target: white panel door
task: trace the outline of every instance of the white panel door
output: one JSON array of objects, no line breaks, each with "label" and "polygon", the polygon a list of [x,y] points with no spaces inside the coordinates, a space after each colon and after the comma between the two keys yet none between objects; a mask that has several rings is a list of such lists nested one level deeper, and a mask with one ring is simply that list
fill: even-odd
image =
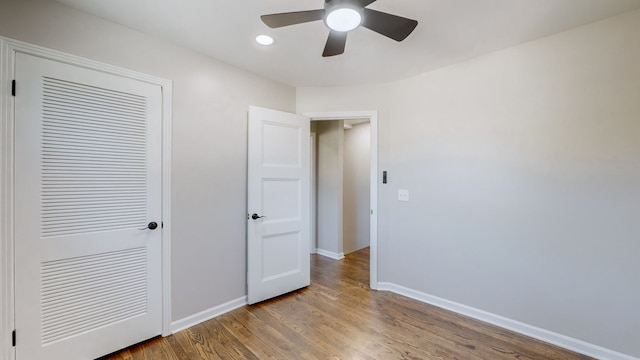
[{"label": "white panel door", "polygon": [[162,325],[161,297],[161,90],[159,86],[24,54],[16,54],[15,141],[15,235],[17,360],[93,359],[160,334]]},{"label": "white panel door", "polygon": [[309,170],[310,148],[310,120],[302,116],[253,106],[249,109],[248,144],[248,214],[247,218],[248,256],[248,302],[252,304],[310,285],[309,227],[310,191]]}]

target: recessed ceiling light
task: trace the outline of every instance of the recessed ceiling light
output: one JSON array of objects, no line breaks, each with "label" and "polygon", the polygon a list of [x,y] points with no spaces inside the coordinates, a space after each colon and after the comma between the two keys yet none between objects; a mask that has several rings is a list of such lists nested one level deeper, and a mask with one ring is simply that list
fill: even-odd
[{"label": "recessed ceiling light", "polygon": [[330,12],[327,16],[325,21],[328,27],[333,30],[341,32],[347,32],[353,30],[359,26],[362,22],[362,18],[361,14],[357,10],[350,8],[339,8]]},{"label": "recessed ceiling light", "polygon": [[255,40],[258,44],[265,45],[265,46],[272,45],[274,42],[274,38],[270,36],[266,35],[258,35]]}]

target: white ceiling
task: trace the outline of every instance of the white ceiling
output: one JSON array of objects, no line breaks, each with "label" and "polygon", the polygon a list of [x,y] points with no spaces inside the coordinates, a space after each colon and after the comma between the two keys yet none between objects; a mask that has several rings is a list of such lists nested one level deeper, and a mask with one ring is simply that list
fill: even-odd
[{"label": "white ceiling", "polygon": [[[399,43],[364,28],[358,28],[349,34],[345,54],[328,58],[321,57],[328,33],[322,21],[272,29],[262,23],[259,16],[265,14],[323,8],[324,0],[57,0],[65,4],[155,36],[166,38],[174,42],[261,75],[295,86],[320,86],[376,83],[397,80],[565,30],[634,9],[640,8],[640,0],[377,0],[369,8],[419,20],[418,28],[404,41]],[[257,34],[269,34],[277,40],[274,46],[266,47],[256,44],[254,39]]]}]

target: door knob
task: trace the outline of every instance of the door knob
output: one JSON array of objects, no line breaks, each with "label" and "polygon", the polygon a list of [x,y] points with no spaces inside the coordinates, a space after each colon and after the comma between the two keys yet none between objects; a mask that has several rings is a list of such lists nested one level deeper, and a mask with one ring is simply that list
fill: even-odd
[{"label": "door knob", "polygon": [[256,220],[260,218],[265,218],[265,216],[259,216],[259,215],[255,213],[251,215],[251,218],[254,220]]},{"label": "door knob", "polygon": [[151,230],[155,230],[158,226],[159,225],[155,222],[150,222],[146,227],[138,230],[147,230],[147,229]]}]

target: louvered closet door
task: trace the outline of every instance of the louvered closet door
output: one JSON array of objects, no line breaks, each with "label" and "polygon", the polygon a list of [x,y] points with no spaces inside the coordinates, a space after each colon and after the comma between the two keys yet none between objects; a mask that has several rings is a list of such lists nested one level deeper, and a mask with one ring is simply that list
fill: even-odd
[{"label": "louvered closet door", "polygon": [[161,91],[158,86],[19,53],[16,59],[17,94],[15,100],[15,172],[16,296],[17,360],[92,359],[161,334],[161,228],[142,230],[150,221],[161,222]]}]

